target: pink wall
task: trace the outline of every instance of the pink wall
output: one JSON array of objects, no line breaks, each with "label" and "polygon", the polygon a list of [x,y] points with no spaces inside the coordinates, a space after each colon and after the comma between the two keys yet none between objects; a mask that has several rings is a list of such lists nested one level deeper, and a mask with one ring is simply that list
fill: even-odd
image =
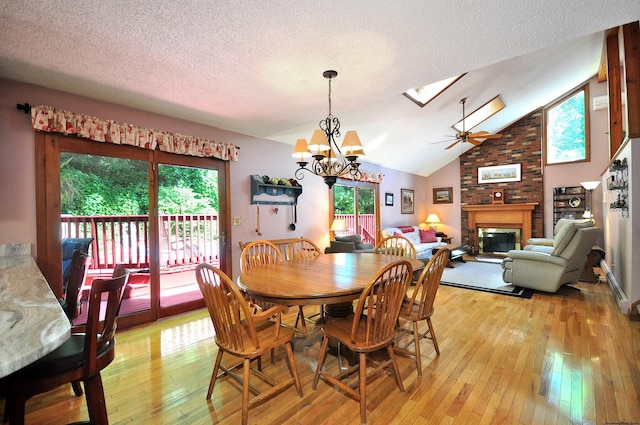
[{"label": "pink wall", "polygon": [[[290,157],[291,146],[194,123],[27,84],[0,79],[0,177],[2,181],[0,188],[0,243],[36,242],[35,225],[34,137],[29,117],[16,109],[16,103],[45,104],[59,108],[152,128],[232,142],[240,146],[240,161],[231,163],[231,217],[240,217],[240,226],[232,226],[232,236],[226,240],[232,244],[233,264],[237,264],[239,253],[238,241],[256,240],[256,206],[250,204],[249,189],[249,175],[255,174],[292,178],[297,166]],[[442,221],[437,229],[454,237],[453,243],[460,242],[460,194],[459,161],[455,160],[427,178],[366,164],[364,168],[384,173],[384,180],[380,185],[381,227],[418,224],[424,221],[429,213],[437,213]],[[291,209],[281,205],[277,214],[268,206],[261,207],[261,228],[265,239],[306,236],[317,242],[321,247],[328,245],[328,190],[321,179],[307,174],[301,182],[304,192],[299,198],[297,227],[295,232],[289,231]],[[551,193],[553,186],[578,184],[583,180],[597,180],[604,171],[608,160],[606,131],[607,125],[606,110],[591,111],[592,162],[582,164],[546,167],[544,171],[545,193]],[[402,214],[400,210],[400,188],[414,189],[415,214]],[[454,204],[432,204],[432,191],[433,187],[453,187]],[[591,82],[591,97],[606,94],[606,85]],[[551,222],[551,197],[545,197],[545,222]],[[386,192],[394,194],[394,206],[384,206],[384,196]],[[594,191],[594,205],[601,205],[601,191]],[[544,232],[550,235],[552,231],[548,225]],[[602,213],[596,209],[596,219],[600,218]]]},{"label": "pink wall", "polygon": [[[238,264],[240,251],[237,242],[258,239],[256,232],[256,206],[250,204],[249,187],[249,176],[254,174],[293,178],[297,166],[291,157],[292,146],[222,130],[216,128],[87,98],[5,79],[0,79],[0,180],[0,243],[29,242],[35,249],[36,239],[34,137],[29,116],[16,109],[16,103],[44,104],[58,108],[151,128],[235,143],[240,147],[240,161],[230,163],[231,206],[230,217],[240,217],[240,225],[232,227],[231,237],[226,240],[232,246],[233,264]],[[322,247],[327,246],[329,241],[328,190],[322,179],[308,174],[301,181],[303,192],[299,199],[297,228],[295,232],[290,231],[291,209],[281,205],[277,215],[270,206],[261,206],[261,222],[262,238],[272,239],[305,236],[313,240]],[[425,219],[431,190],[426,178],[363,163],[363,168],[384,173],[385,177],[380,187],[380,193],[393,192],[397,201],[393,207],[380,206],[383,227],[400,224],[417,224]],[[401,188],[415,189],[415,215],[400,214],[399,197]],[[234,276],[238,272],[234,266]]]}]

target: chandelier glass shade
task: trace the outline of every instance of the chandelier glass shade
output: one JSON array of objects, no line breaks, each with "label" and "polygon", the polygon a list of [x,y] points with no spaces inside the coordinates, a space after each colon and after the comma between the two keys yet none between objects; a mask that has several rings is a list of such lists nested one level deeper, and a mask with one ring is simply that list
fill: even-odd
[{"label": "chandelier glass shade", "polygon": [[296,160],[299,167],[294,174],[297,179],[302,179],[304,175],[303,171],[308,171],[323,178],[328,187],[331,188],[338,178],[348,175],[354,178],[360,177],[358,157],[364,155],[364,151],[357,133],[351,130],[346,132],[341,146],[339,148],[337,140],[341,135],[339,118],[332,116],[331,103],[331,80],[337,76],[337,71],[329,70],[324,72],[323,76],[329,80],[329,115],[318,123],[320,128],[314,131],[308,143],[305,139],[297,139],[292,155]]}]

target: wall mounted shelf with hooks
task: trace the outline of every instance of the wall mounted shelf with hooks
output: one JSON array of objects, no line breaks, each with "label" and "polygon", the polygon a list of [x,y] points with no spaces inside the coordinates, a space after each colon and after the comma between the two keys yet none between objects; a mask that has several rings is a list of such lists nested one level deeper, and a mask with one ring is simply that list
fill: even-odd
[{"label": "wall mounted shelf with hooks", "polygon": [[[302,192],[302,186],[292,186],[268,184],[264,183],[262,177],[256,174],[252,175],[250,180],[251,186],[250,188],[251,204],[278,205],[297,205],[297,200]],[[275,197],[279,199],[267,200],[264,195]],[[291,199],[282,199],[286,196]]]},{"label": "wall mounted shelf with hooks", "polygon": [[616,199],[613,199],[609,206],[610,210],[617,211],[622,217],[628,217],[628,212],[629,208],[628,201],[628,188],[629,178],[627,158],[623,158],[625,159],[613,161],[609,169],[609,177],[607,183],[607,190],[617,193]]}]

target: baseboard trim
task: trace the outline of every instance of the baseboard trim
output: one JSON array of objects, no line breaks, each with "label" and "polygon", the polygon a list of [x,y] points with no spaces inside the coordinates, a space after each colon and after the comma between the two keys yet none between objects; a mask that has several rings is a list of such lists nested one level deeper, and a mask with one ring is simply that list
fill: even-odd
[{"label": "baseboard trim", "polygon": [[631,303],[622,289],[620,285],[606,261],[602,260],[601,259],[600,266],[604,272],[609,284],[612,294],[620,309],[621,313],[625,314],[629,314],[631,310]]}]

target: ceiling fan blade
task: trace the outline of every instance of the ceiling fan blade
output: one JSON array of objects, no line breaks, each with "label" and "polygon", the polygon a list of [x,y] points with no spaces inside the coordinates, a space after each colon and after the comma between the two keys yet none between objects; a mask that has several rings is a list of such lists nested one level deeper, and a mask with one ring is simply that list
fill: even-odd
[{"label": "ceiling fan blade", "polygon": [[444,136],[448,138],[446,139],[434,142],[430,142],[429,144],[439,144],[447,142],[450,142],[457,139],[456,138],[455,136]]},{"label": "ceiling fan blade", "polygon": [[444,149],[446,150],[451,148],[457,144],[458,142],[459,144],[459,140],[456,140],[456,141]]},{"label": "ceiling fan blade", "polygon": [[500,134],[489,134],[491,135],[481,136],[477,138],[492,139],[500,138],[503,136]]},{"label": "ceiling fan blade", "polygon": [[472,138],[468,138],[468,142],[476,146],[478,146],[482,144],[482,141],[477,140]]}]

